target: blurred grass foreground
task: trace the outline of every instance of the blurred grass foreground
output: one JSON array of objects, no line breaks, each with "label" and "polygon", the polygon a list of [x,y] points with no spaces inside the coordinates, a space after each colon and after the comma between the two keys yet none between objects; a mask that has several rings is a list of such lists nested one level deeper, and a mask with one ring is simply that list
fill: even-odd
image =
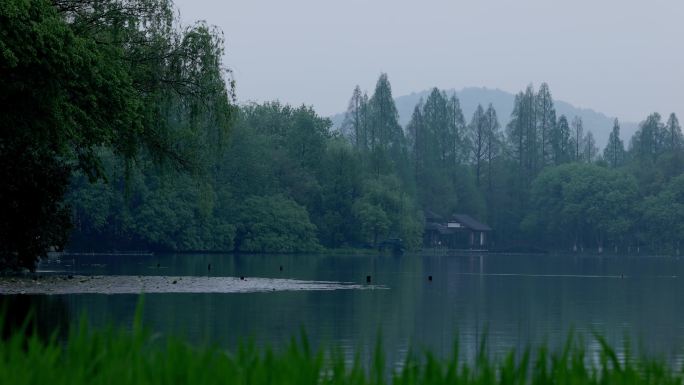
[{"label": "blurred grass foreground", "polygon": [[111,327],[92,331],[85,321],[58,338],[56,333],[47,338],[29,330],[30,321],[4,334],[0,344],[0,383],[16,385],[29,384],[73,385],[86,384],[264,384],[295,385],[318,384],[360,385],[369,384],[570,384],[682,384],[682,373],[672,368],[666,361],[645,357],[635,358],[629,353],[618,356],[601,336],[593,336],[601,347],[598,353],[589,355],[580,338],[569,336],[564,347],[552,352],[544,346],[517,354],[513,351],[504,357],[490,358],[486,351],[486,341],[482,341],[477,358],[466,360],[459,352],[459,344],[455,342],[452,356],[447,359],[439,359],[429,352],[419,354],[409,353],[403,365],[390,365],[385,361],[381,343],[377,344],[371,359],[362,362],[359,355],[350,360],[338,350],[311,349],[303,332],[299,339],[293,339],[287,348],[277,352],[267,348],[259,348],[252,344],[244,344],[231,353],[215,347],[197,347],[176,338],[160,338],[142,327],[140,306],[132,330]]}]

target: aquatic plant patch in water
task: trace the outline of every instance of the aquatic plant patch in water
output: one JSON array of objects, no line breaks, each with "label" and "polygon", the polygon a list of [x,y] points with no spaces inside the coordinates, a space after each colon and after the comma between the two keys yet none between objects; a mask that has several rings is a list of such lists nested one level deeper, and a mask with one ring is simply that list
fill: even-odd
[{"label": "aquatic plant patch in water", "polygon": [[60,276],[51,275],[38,278],[34,277],[0,277],[0,294],[75,294],[90,293],[113,294],[166,293],[237,293],[283,291],[326,290],[381,289],[385,287],[374,285],[363,285],[345,282],[315,281],[244,277],[153,276]]}]

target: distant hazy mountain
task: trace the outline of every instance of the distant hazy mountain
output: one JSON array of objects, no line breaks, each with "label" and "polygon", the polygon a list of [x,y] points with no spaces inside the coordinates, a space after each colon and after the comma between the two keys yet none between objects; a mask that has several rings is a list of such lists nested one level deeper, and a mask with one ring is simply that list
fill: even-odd
[{"label": "distant hazy mountain", "polygon": [[[449,96],[455,93],[459,99],[466,121],[469,121],[478,104],[482,104],[486,108],[488,104],[492,103],[497,112],[501,126],[505,128],[510,118],[514,102],[514,94],[496,89],[470,87],[458,91],[451,89],[446,91]],[[583,120],[585,130],[590,130],[594,135],[600,151],[602,152],[613,126],[613,118],[590,109],[577,108],[566,102],[555,100],[554,102],[558,117],[563,114],[567,116],[570,123],[574,116],[580,116]],[[395,98],[395,102],[399,113],[400,124],[405,127],[409,120],[414,108],[421,98],[425,101],[430,91],[426,90],[421,92],[413,93]],[[621,129],[621,137],[627,146],[631,137],[638,127],[637,123],[620,121]],[[334,127],[339,127],[344,119],[344,112],[331,117]]]}]

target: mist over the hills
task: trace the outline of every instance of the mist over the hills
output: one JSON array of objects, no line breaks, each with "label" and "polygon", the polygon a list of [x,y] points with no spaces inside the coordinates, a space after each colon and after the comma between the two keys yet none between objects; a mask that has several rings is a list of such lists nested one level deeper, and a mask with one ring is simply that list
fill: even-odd
[{"label": "mist over the hills", "polygon": [[[479,103],[486,107],[490,102],[496,110],[501,126],[504,130],[509,121],[513,108],[515,95],[511,93],[497,89],[491,89],[482,87],[469,87],[458,91],[454,89],[445,90],[448,95],[456,94],[460,101],[460,104],[467,122],[469,122]],[[601,151],[607,142],[612,127],[614,118],[590,109],[576,107],[563,101],[554,100],[557,116],[564,115],[571,121],[574,116],[578,116],[582,118],[586,130],[590,130],[594,134],[597,145]],[[414,108],[421,99],[425,100],[429,94],[430,90],[422,91],[396,97],[395,101],[399,116],[399,122],[404,128],[408,124]],[[631,137],[638,127],[638,123],[620,120],[621,136],[627,146]],[[334,128],[340,127],[344,117],[344,113],[339,113],[330,117]]]}]

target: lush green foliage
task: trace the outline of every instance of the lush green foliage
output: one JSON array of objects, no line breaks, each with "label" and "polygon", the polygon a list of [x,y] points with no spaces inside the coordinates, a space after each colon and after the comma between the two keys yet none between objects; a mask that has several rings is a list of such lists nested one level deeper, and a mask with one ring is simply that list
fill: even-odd
[{"label": "lush green foliage", "polygon": [[67,201],[75,208],[77,228],[72,246],[81,248],[116,247],[175,250],[222,250],[286,252],[315,250],[321,245],[329,248],[371,246],[385,239],[399,237],[411,248],[421,247],[424,209],[446,216],[455,212],[465,212],[485,220],[494,228],[493,247],[541,247],[559,250],[613,252],[640,251],[677,253],[681,237],[678,208],[683,202],[676,179],[684,170],[684,155],[679,124],[674,114],[663,124],[657,114],[648,117],[625,150],[616,120],[605,150],[599,155],[592,138],[580,119],[557,118],[549,88],[544,83],[537,93],[532,87],[518,95],[511,122],[505,132],[499,128],[495,109],[479,107],[467,125],[457,98],[435,89],[417,106],[405,132],[398,129],[388,78],[383,74],[371,98],[355,89],[341,133],[331,132],[330,122],[306,106],[295,108],[277,103],[249,104],[240,108],[231,137],[207,162],[206,172],[197,178],[179,174],[165,175],[150,164],[124,184],[124,170],[112,159],[108,168],[113,176],[111,185],[88,185],[83,177],[75,183]]},{"label": "lush green foliage", "polygon": [[85,1],[7,0],[0,4],[0,105],[0,162],[3,166],[3,183],[0,189],[0,266],[32,268],[36,257],[44,255],[50,246],[64,246],[69,226],[68,210],[61,201],[74,171],[80,171],[92,181],[104,177],[100,153],[105,148],[127,160],[128,168],[137,157],[143,155],[186,169],[196,169],[202,159],[199,149],[216,142],[225,130],[230,113],[231,84],[226,84],[222,64],[223,44],[220,34],[201,23],[184,29],[175,23],[172,4],[169,0],[110,1]]},{"label": "lush green foliage", "polygon": [[645,233],[653,241],[665,246],[667,251],[679,254],[681,241],[684,237],[684,174],[672,179],[665,185],[664,189],[653,195],[646,198],[643,202],[640,208],[643,215],[644,228],[648,229]]},{"label": "lush green foliage", "polygon": [[478,106],[469,125],[465,125],[457,98],[434,89],[425,101],[418,104],[407,127],[419,207],[444,215],[457,211],[469,213],[486,220],[495,230],[493,239],[495,247],[543,247],[558,250],[630,251],[679,252],[681,233],[678,227],[678,206],[684,203],[676,192],[677,184],[671,180],[684,172],[684,149],[681,130],[677,117],[672,113],[665,124],[658,113],[652,114],[644,121],[626,149],[620,135],[620,124],[615,120],[608,143],[600,156],[591,130],[585,130],[582,120],[576,117],[570,122],[566,116],[557,116],[548,84],[542,84],[538,91],[531,86],[516,96],[513,112],[505,133],[500,132],[495,110]]},{"label": "lush green foliage", "polygon": [[225,211],[221,201],[217,199],[211,185],[186,173],[169,170],[162,172],[158,166],[148,161],[144,166],[140,161],[137,167],[127,172],[120,159],[112,154],[101,155],[109,180],[90,183],[82,174],[74,177],[71,191],[67,194],[66,201],[72,209],[74,228],[72,243],[80,244],[83,249],[128,250],[137,250],[141,247],[145,248],[171,250],[232,250],[235,232],[235,225],[227,222],[214,213]]},{"label": "lush green foliage", "polygon": [[592,134],[579,118],[558,117],[548,84],[542,84],[538,91],[531,86],[516,96],[513,112],[505,133],[500,131],[495,110],[477,107],[469,125],[465,125],[457,98],[434,89],[424,103],[418,103],[407,129],[414,169],[418,206],[445,216],[456,211],[469,213],[484,219],[494,228],[493,241],[495,247],[542,247],[557,250],[584,250],[620,252],[640,251],[678,253],[681,235],[678,229],[678,206],[684,203],[676,192],[677,184],[671,180],[684,172],[684,149],[681,130],[677,117],[672,113],[665,124],[658,113],[652,114],[644,121],[626,149],[620,135],[620,124],[615,120],[608,143],[600,156]]},{"label": "lush green foliage", "polygon": [[[679,205],[684,204],[678,177],[684,172],[684,151],[681,128],[674,113],[664,122],[657,112],[647,117],[626,148],[616,119],[607,147],[599,153],[592,134],[578,117],[557,116],[548,84],[536,91],[531,85],[517,95],[509,125],[500,128],[495,108],[479,106],[467,124],[457,97],[435,89],[417,105],[406,129],[400,126],[388,76],[381,73],[371,96],[355,87],[341,131],[333,133],[330,121],[306,106],[293,107],[274,102],[232,108],[233,86],[222,67],[223,41],[220,33],[202,23],[187,28],[177,25],[170,0],[133,0],[81,1],[9,0],[0,4],[0,125],[0,160],[3,183],[0,187],[0,266],[32,268],[36,257],[65,244],[73,224],[72,248],[291,252],[343,247],[371,247],[388,238],[401,238],[408,248],[420,248],[425,210],[446,216],[456,212],[469,213],[496,229],[489,244],[495,248],[530,246],[569,250],[649,250],[655,252],[678,252],[681,237]],[[224,136],[229,123],[234,125],[230,136]]]},{"label": "lush green foliage", "polygon": [[525,221],[536,227],[531,230],[540,235],[545,243],[572,244],[575,250],[582,245],[595,242],[601,247],[608,240],[616,243],[630,231],[633,219],[636,215],[633,203],[637,196],[637,185],[635,179],[626,173],[591,164],[573,163],[544,170],[535,180],[531,188],[532,210]]},{"label": "lush green foliage", "polygon": [[8,383],[20,385],[39,384],[173,384],[182,383],[205,384],[297,384],[376,384],[550,384],[682,384],[682,375],[662,361],[633,357],[628,350],[622,358],[600,337],[596,337],[600,349],[597,355],[590,354],[578,340],[570,338],[563,349],[552,352],[543,347],[535,351],[533,359],[529,350],[517,355],[513,351],[504,357],[492,358],[488,356],[485,343],[481,344],[477,358],[469,360],[462,356],[457,342],[449,359],[439,359],[429,352],[421,356],[411,352],[398,370],[384,360],[381,343],[376,344],[375,352],[369,362],[362,362],[359,355],[350,363],[339,351],[333,349],[330,354],[311,348],[305,336],[293,341],[285,350],[275,352],[269,349],[260,349],[251,344],[242,345],[234,352],[228,353],[216,348],[194,347],[176,339],[154,339],[145,332],[137,317],[132,332],[110,329],[90,332],[83,322],[81,329],[73,329],[62,343],[53,338],[47,342],[37,336],[26,337],[22,330],[17,330],[0,343],[0,377]]},{"label": "lush green foliage", "polygon": [[[552,248],[578,251],[588,249],[603,252],[605,248],[615,252],[640,252],[643,248],[649,252],[678,253],[681,236],[677,223],[677,208],[684,201],[677,193],[677,177],[684,172],[684,148],[681,144],[681,129],[674,113],[664,125],[658,113],[648,116],[631,140],[630,148],[626,149],[620,135],[620,124],[615,120],[608,142],[601,157],[597,155],[590,132],[584,133],[581,120],[574,118],[569,136],[565,133],[568,128],[563,116],[553,128],[567,144],[551,146],[552,165],[540,160],[545,166],[536,174],[522,167],[521,175],[534,175],[528,189],[523,186],[521,190],[521,202],[528,202],[529,208],[524,211],[522,225],[527,237],[535,236],[535,243]],[[552,154],[566,147],[569,153]]]},{"label": "lush green foliage", "polygon": [[276,103],[244,105],[237,114],[231,136],[208,165],[204,175],[193,177],[172,171],[163,173],[151,163],[132,172],[126,182],[124,170],[112,156],[108,158],[109,184],[90,184],[82,177],[75,180],[67,201],[74,209],[77,229],[72,240],[73,247],[88,249],[129,248],[165,250],[231,250],[251,252],[292,252],[317,250],[322,246],[335,247],[372,245],[388,237],[402,237],[410,248],[419,246],[422,228],[420,213],[414,209],[413,197],[405,191],[395,173],[379,175],[347,141],[331,133],[329,120],[320,117],[309,107],[294,108]]},{"label": "lush green foliage", "polygon": [[240,209],[236,220],[238,224],[237,233],[237,249],[249,252],[287,252],[316,250],[318,246],[315,233],[316,227],[310,222],[308,213],[305,208],[290,199],[278,195],[263,197],[253,196],[246,199]]}]

